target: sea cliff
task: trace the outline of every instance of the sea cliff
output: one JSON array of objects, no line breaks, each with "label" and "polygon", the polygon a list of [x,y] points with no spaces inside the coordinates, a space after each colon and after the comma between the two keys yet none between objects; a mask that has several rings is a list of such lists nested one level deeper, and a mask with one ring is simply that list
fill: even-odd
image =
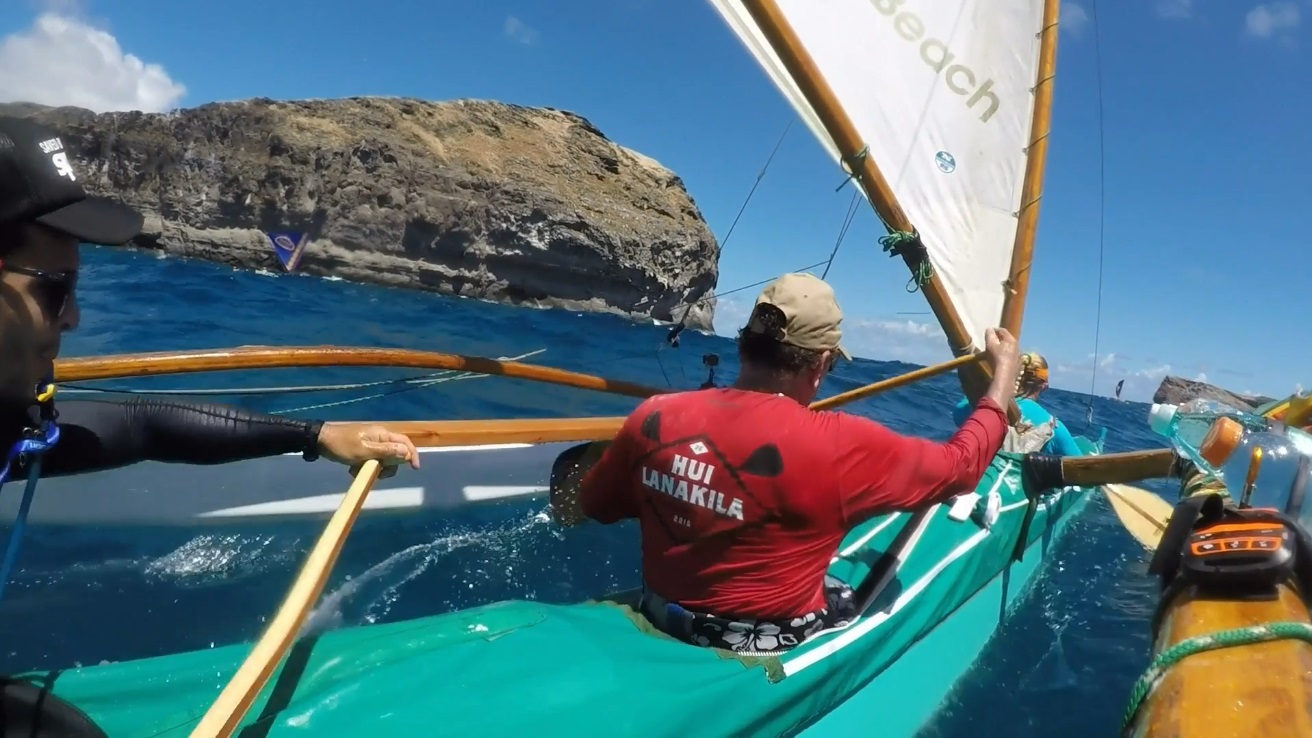
[{"label": "sea cliff", "polygon": [[1153,396],[1153,403],[1181,404],[1200,398],[1204,398],[1224,403],[1241,410],[1252,410],[1275,399],[1258,395],[1252,395],[1232,392],[1207,383],[1166,375]]},{"label": "sea cliff", "polygon": [[301,272],[518,304],[614,313],[642,319],[676,320],[692,304],[688,327],[712,330],[711,297],[718,278],[719,246],[679,177],[656,161],[610,141],[586,119],[570,112],[472,100],[444,102],[368,97],[331,100],[278,101],[262,99],[210,104],[166,114],[110,113],[18,103],[0,104],[0,114],[31,116],[59,130],[80,163],[80,175],[90,191],[117,196],[147,214],[145,230],[134,245],[248,268],[281,269],[264,233],[296,230],[312,238],[298,267]]}]

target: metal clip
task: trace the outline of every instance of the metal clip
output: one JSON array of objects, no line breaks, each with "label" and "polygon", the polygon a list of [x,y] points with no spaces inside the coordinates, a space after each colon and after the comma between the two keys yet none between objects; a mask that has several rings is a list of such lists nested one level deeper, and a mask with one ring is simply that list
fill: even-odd
[{"label": "metal clip", "polygon": [[1255,486],[1256,479],[1260,470],[1263,456],[1263,450],[1260,446],[1254,448],[1251,454],[1250,461],[1241,495],[1240,504],[1241,508],[1250,507],[1249,502]]}]

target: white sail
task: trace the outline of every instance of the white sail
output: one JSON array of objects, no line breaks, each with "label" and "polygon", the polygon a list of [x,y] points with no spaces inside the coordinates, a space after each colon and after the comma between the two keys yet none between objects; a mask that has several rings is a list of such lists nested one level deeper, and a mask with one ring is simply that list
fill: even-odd
[{"label": "white sail", "polygon": [[[1034,102],[1034,89],[1039,58],[1043,0],[777,0],[777,5],[854,124],[897,199],[926,245],[933,267],[978,349],[983,347],[983,330],[1000,323],[1018,220]],[[841,153],[740,0],[710,0],[837,162]]]}]

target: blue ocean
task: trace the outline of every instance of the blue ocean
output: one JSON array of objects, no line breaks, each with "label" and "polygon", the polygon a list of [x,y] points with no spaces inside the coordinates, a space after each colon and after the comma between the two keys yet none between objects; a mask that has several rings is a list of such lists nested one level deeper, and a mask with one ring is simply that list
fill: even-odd
[{"label": "blue ocean", "polygon": [[[598,315],[518,308],[302,276],[278,276],[124,250],[87,247],[81,295],[83,324],[66,339],[64,356],[258,344],[331,344],[399,347],[509,358],[545,349],[526,361],[653,385],[693,389],[707,378],[702,354],[719,354],[718,382],[732,381],[736,365],[732,342],[686,331],[678,350],[665,345],[667,328]],[[98,664],[245,641],[258,637],[317,535],[317,527],[279,526],[143,530],[39,528],[28,531],[17,573],[0,605],[0,669],[12,670]],[[1040,581],[922,733],[923,738],[976,738],[981,735],[1093,737],[1115,734],[1133,682],[1147,663],[1155,588],[1146,573],[1148,555],[1128,536],[1100,496],[1074,522]],[[310,626],[319,629],[408,619],[509,598],[573,601],[638,584],[636,530],[628,526],[588,526],[564,534],[544,518],[545,501],[527,501],[436,515],[363,521],[351,535]],[[637,400],[495,377],[317,392],[219,396],[211,398],[299,416],[345,421],[623,415]],[[955,379],[948,375],[849,406],[900,431],[944,440],[953,430],[949,411],[959,395]],[[384,381],[423,374],[412,370],[332,369],[197,375],[95,384],[102,388],[239,388]],[[1097,435],[1097,425],[1108,428],[1108,451],[1160,447],[1146,426],[1147,406],[1094,398],[1094,428],[1087,423],[1089,397],[1052,389],[1043,402],[1077,434]],[[914,368],[902,363],[861,360],[838,368],[825,385],[824,394],[834,394]],[[195,467],[195,484],[214,471]]]}]

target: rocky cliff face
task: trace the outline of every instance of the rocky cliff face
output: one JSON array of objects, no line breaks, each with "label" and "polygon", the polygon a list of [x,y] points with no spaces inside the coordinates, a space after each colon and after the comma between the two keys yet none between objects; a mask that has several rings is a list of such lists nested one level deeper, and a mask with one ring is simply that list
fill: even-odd
[{"label": "rocky cliff face", "polygon": [[[308,232],[312,238],[299,267],[304,272],[501,301],[671,320],[681,317],[687,305],[711,296],[718,277],[718,245],[678,176],[655,161],[611,142],[586,120],[572,113],[479,101],[429,102],[391,97],[281,102],[264,99],[206,105],[169,114],[109,113],[21,104],[0,105],[0,114],[29,115],[61,131],[81,162],[81,175],[89,190],[116,195],[147,214],[145,230],[136,245],[251,268],[281,269],[263,233],[282,230]],[[688,318],[689,327],[711,330],[712,312],[707,301],[695,305]]]},{"label": "rocky cliff face", "polygon": [[1235,393],[1205,383],[1167,375],[1162,381],[1153,396],[1153,403],[1181,404],[1200,398],[1208,399],[1227,404],[1241,410],[1252,410],[1259,406],[1270,402],[1275,398]]}]

